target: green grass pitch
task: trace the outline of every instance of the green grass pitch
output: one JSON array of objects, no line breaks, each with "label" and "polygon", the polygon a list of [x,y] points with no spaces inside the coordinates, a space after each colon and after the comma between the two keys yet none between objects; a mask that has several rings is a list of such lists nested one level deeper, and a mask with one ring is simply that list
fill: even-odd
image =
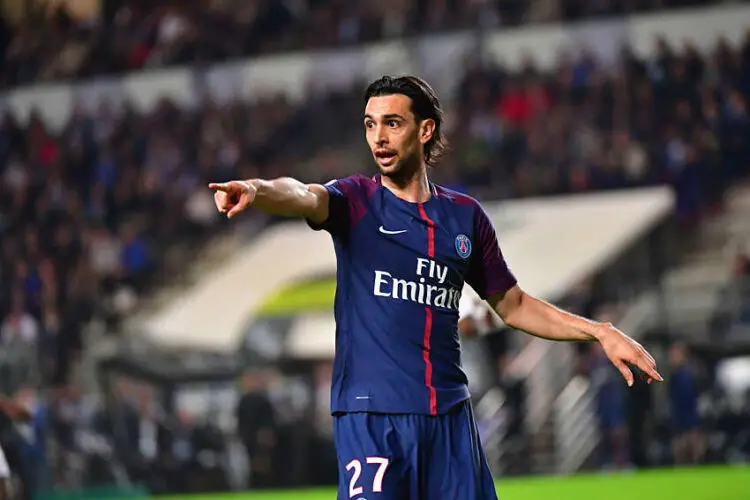
[{"label": "green grass pitch", "polygon": [[[565,477],[544,477],[520,479],[506,479],[496,482],[499,500],[662,500],[671,497],[681,500],[750,500],[750,467],[733,467],[714,467],[652,470],[643,472],[584,475]],[[179,497],[179,500],[333,500],[337,497],[334,489],[302,490],[268,493],[251,493]],[[160,497],[154,500],[178,500],[178,497]]]}]

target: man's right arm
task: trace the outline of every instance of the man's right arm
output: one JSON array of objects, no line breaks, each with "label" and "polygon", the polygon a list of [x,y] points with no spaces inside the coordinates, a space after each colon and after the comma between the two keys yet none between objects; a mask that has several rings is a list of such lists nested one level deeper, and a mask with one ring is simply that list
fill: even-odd
[{"label": "man's right arm", "polygon": [[327,221],[329,214],[329,206],[330,196],[326,187],[316,184],[308,185],[288,177],[271,180],[254,179],[244,180],[237,180],[221,183],[210,183],[208,187],[214,191],[214,200],[220,213],[224,213],[231,219],[251,206],[256,207],[270,214],[291,217],[303,217],[314,223],[320,224]]},{"label": "man's right arm", "polygon": [[300,217],[308,219],[314,223],[321,224],[327,220],[329,215],[329,192],[324,186],[317,184],[305,184],[293,178],[285,177],[272,180],[253,179],[245,181],[255,192],[254,198],[251,203],[252,206],[271,214],[289,217]]},{"label": "man's right arm", "polygon": [[209,188],[215,191],[214,199],[218,210],[230,219],[249,208],[257,208],[273,215],[304,218],[313,230],[324,230],[338,237],[344,237],[348,232],[367,212],[365,193],[363,189],[364,176],[351,176],[329,182],[325,186],[317,184],[305,184],[297,180],[287,177],[270,180],[253,179],[209,184]]}]

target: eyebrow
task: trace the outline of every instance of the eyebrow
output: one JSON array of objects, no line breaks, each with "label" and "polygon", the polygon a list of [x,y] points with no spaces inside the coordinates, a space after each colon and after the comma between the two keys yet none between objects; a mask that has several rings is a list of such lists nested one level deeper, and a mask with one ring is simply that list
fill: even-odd
[{"label": "eyebrow", "polygon": [[[382,116],[383,121],[384,120],[389,120],[396,119],[404,121],[407,119],[401,115],[393,113],[391,114],[387,114]],[[375,119],[372,115],[368,114],[365,114],[363,118],[364,119],[369,119],[373,120]]]}]

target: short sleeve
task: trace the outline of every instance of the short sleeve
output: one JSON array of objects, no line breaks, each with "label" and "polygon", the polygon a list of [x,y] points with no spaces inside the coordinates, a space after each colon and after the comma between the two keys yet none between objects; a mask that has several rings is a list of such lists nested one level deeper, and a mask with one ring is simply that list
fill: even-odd
[{"label": "short sleeve", "polygon": [[485,299],[491,295],[506,292],[517,284],[517,280],[509,268],[503,256],[493,224],[482,207],[477,202],[474,217],[474,243],[475,249],[472,253],[466,278],[466,282],[474,289],[481,298]]},{"label": "short sleeve", "polygon": [[333,235],[345,235],[355,223],[359,221],[364,213],[365,207],[361,176],[352,176],[331,181],[324,185],[329,194],[329,215],[327,220],[319,224],[307,219],[308,225],[314,230],[325,230]]}]

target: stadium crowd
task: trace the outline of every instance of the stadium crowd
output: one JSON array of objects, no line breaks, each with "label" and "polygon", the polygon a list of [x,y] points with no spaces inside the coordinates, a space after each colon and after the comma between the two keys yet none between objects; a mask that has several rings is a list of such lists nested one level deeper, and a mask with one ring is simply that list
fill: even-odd
[{"label": "stadium crowd", "polygon": [[66,2],[35,2],[37,10],[18,26],[0,22],[1,85],[7,87],[42,81],[67,80],[179,64],[201,64],[272,52],[317,49],[475,26],[492,27],[558,20],[569,21],[659,9],[720,3],[716,0],[607,0],[591,1],[569,0],[475,0],[466,2],[450,0],[392,0],[379,2],[330,0],[277,1],[207,0],[180,2],[165,0],[128,0],[104,2],[103,16],[75,15],[67,10]]},{"label": "stadium crowd", "polygon": [[664,183],[673,184],[678,196],[678,208],[684,215],[693,216],[719,201],[723,186],[747,167],[749,150],[743,138],[749,133],[747,103],[750,90],[750,36],[749,32],[744,46],[737,52],[721,40],[712,56],[704,58],[691,46],[676,50],[660,41],[657,57],[649,61],[639,60],[625,49],[617,70],[607,71],[586,55],[561,63],[554,74],[541,75],[531,63],[519,74],[509,74],[501,68],[470,68],[464,80],[458,116],[451,136],[455,144],[453,160],[446,163],[460,175],[463,182],[491,186],[493,196],[525,196]]},{"label": "stadium crowd", "polygon": [[[294,175],[314,182],[346,175],[371,162],[357,145],[362,87],[343,92],[311,96],[300,105],[293,105],[282,96],[271,96],[255,103],[235,102],[223,106],[207,101],[197,110],[181,109],[166,99],[148,115],[103,106],[94,113],[75,112],[61,133],[53,133],[37,115],[24,124],[6,112],[0,127],[0,339],[3,350],[4,392],[40,400],[36,442],[41,443],[46,429],[60,448],[73,449],[80,445],[69,437],[71,427],[90,425],[92,410],[69,379],[84,344],[82,333],[92,320],[102,320],[116,330],[124,296],[144,296],[169,273],[171,249],[197,246],[221,226],[205,183],[209,180]],[[742,48],[719,41],[714,51],[704,55],[692,48],[660,45],[657,58],[640,60],[626,50],[617,68],[605,68],[585,52],[560,61],[554,73],[539,71],[531,60],[521,72],[510,72],[498,65],[469,62],[450,114],[450,154],[435,172],[436,180],[485,198],[507,198],[668,183],[676,190],[679,212],[691,222],[719,207],[724,187],[750,167],[750,116],[750,32]],[[3,63],[6,86],[44,79],[83,76],[165,64],[215,60],[254,53],[345,41],[364,41],[384,34],[383,12],[354,11],[342,17],[343,2],[300,2],[313,13],[304,22],[319,25],[315,33],[336,22],[338,41],[304,34],[309,26],[267,25],[260,31],[239,29],[262,19],[263,8],[236,18],[237,26],[224,25],[231,2],[216,1],[207,15],[194,4],[129,3],[113,16],[116,31],[101,44],[102,28],[81,26],[61,13],[39,26],[25,26],[10,35]],[[78,45],[78,62],[62,72],[45,73],[60,55],[54,49]],[[611,2],[590,4],[629,9],[661,2]],[[474,2],[471,9],[513,5],[528,8],[527,2]],[[446,20],[470,19],[451,15],[435,21],[435,27],[446,28]],[[423,8],[424,2],[396,2],[407,10]],[[366,25],[367,15],[381,23],[370,35]],[[41,403],[37,388],[56,387]],[[28,455],[42,461],[42,444]],[[279,1],[251,5],[283,8]],[[410,32],[418,27],[403,27],[391,35]],[[290,11],[286,23],[300,22]]]}]

